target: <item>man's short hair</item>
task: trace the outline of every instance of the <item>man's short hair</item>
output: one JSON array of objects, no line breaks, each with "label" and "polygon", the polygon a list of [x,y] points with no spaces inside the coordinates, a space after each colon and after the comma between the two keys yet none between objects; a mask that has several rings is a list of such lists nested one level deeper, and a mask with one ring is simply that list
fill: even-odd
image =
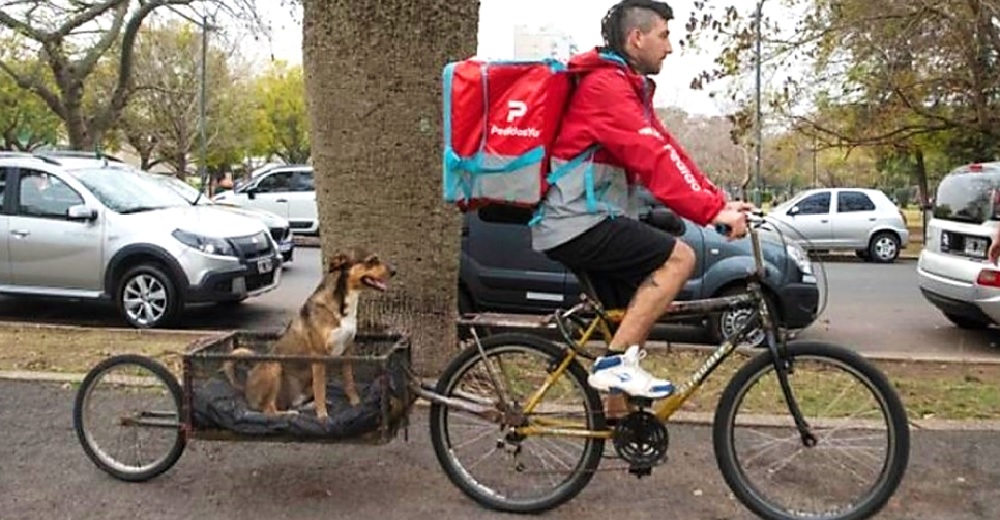
[{"label": "man's short hair", "polygon": [[602,20],[602,35],[605,45],[609,49],[619,53],[623,53],[627,35],[633,30],[638,29],[644,33],[649,32],[657,18],[669,21],[673,19],[673,12],[671,7],[665,2],[653,0],[623,0],[610,8]]}]

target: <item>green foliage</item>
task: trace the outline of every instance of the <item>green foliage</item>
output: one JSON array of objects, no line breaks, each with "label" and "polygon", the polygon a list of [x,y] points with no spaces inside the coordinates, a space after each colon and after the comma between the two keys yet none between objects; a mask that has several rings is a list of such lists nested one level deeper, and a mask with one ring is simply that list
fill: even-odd
[{"label": "green foliage", "polygon": [[254,116],[255,124],[253,148],[260,153],[277,155],[289,163],[305,163],[311,154],[309,135],[309,124],[306,110],[303,71],[301,66],[289,66],[286,62],[276,61],[256,80],[253,90]]},{"label": "green foliage", "polygon": [[[765,83],[765,123],[777,136],[769,141],[793,141],[792,133],[815,138],[819,152],[819,178],[826,183],[858,182],[876,186],[926,186],[956,165],[1000,157],[1000,51],[1000,26],[993,17],[1000,5],[996,0],[900,2],[873,2],[866,0],[771,0],[765,3],[762,25],[764,77],[779,80]],[[719,40],[725,45],[712,70],[706,71],[692,87],[703,88],[716,79],[734,78],[729,96],[741,105],[734,118],[737,134],[745,135],[754,123],[751,75],[754,63],[755,2],[730,2],[696,2],[696,11],[687,27],[689,41]],[[779,154],[776,166],[788,178],[800,174],[806,165],[801,154],[780,154],[776,148],[766,148],[765,159]]]},{"label": "green foliage", "polygon": [[[40,98],[18,86],[17,82],[7,73],[0,71],[0,150],[30,150],[42,145],[56,145],[63,128],[61,121]],[[9,66],[17,73],[28,74],[40,67],[37,59],[24,57]],[[14,38],[2,38],[0,42],[0,58],[4,57],[14,45]]]}]

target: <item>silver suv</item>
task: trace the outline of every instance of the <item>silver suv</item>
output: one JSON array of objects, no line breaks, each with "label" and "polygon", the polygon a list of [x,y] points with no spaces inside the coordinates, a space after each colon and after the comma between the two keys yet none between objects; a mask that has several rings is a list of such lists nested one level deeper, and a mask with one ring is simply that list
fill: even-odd
[{"label": "silver suv", "polygon": [[114,301],[123,319],[134,328],[164,327],[178,317],[186,304],[196,302],[235,302],[273,290],[281,281],[281,255],[267,228],[257,220],[212,207],[192,206],[170,189],[110,163],[0,152],[0,192],[3,198],[3,211],[0,215],[0,233],[7,245],[0,248],[0,294]]},{"label": "silver suv", "polygon": [[980,329],[1000,322],[1000,272],[987,259],[988,250],[1000,224],[1000,162],[963,165],[948,173],[938,186],[933,207],[933,218],[928,222],[924,245],[918,260],[919,287],[924,297],[944,314],[946,318],[961,328]]}]

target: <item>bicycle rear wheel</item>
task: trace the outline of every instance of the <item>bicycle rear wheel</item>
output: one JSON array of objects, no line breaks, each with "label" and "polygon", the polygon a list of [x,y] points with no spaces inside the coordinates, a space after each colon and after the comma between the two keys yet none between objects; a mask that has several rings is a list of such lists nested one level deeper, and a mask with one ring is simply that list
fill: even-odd
[{"label": "bicycle rear wheel", "polygon": [[800,341],[788,343],[788,355],[792,368],[788,381],[793,395],[818,442],[812,448],[805,445],[790,413],[776,373],[772,353],[768,351],[752,359],[735,374],[722,395],[715,416],[713,439],[717,463],[728,485],[743,504],[763,518],[777,520],[802,518],[848,520],[868,518],[882,509],[896,490],[904,475],[909,458],[909,428],[905,409],[885,375],[853,351],[821,342]]},{"label": "bicycle rear wheel", "polygon": [[497,419],[493,421],[471,413],[437,404],[432,405],[430,412],[430,433],[436,456],[451,481],[468,496],[487,508],[514,513],[538,513],[555,507],[575,497],[591,479],[603,452],[604,440],[565,436],[521,435],[513,430],[518,427],[544,425],[569,430],[601,430],[606,427],[600,400],[596,392],[587,385],[585,370],[574,360],[555,382],[531,412],[523,411],[530,397],[541,388],[549,375],[565,358],[566,352],[546,339],[524,334],[503,333],[489,336],[481,341],[487,362],[474,345],[461,352],[442,373],[435,391],[440,395],[495,407]]}]

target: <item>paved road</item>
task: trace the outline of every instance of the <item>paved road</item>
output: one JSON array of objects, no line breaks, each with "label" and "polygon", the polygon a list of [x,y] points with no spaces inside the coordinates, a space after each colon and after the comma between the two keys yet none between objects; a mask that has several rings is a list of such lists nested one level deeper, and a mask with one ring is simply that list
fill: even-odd
[{"label": "paved road", "polygon": [[[847,345],[867,353],[921,354],[1000,357],[997,347],[1000,342],[1000,329],[985,331],[964,331],[953,326],[919,294],[914,260],[887,265],[879,265],[846,261],[824,263],[829,282],[829,300],[824,313],[814,325],[802,333],[800,337],[826,340]],[[238,328],[264,329],[281,327],[314,288],[319,276],[319,249],[297,248],[295,262],[289,266],[279,289],[230,309],[210,305],[189,309],[184,319],[184,327],[194,329]],[[86,304],[60,302],[55,304],[0,297],[0,319],[35,320],[58,323],[81,323],[93,325],[122,326],[113,309]],[[685,342],[705,342],[704,336],[699,330],[681,329],[674,336]]]},{"label": "paved road", "polygon": [[[49,384],[0,381],[0,434],[5,446],[0,452],[0,515],[6,520],[62,519],[141,520],[229,518],[236,519],[409,519],[473,518],[492,519],[511,518],[482,510],[452,486],[438,466],[426,433],[425,409],[415,409],[408,444],[401,438],[382,447],[192,442],[177,464],[162,476],[144,484],[125,484],[103,474],[84,456],[71,425],[72,389]],[[707,427],[672,426],[669,462],[641,482],[619,470],[600,472],[578,498],[545,516],[551,519],[600,520],[611,518],[659,519],[670,518],[729,520],[754,518],[731,497],[715,465]],[[909,519],[964,520],[1000,518],[1000,464],[1000,446],[994,432],[918,431],[914,433],[910,469],[894,500],[879,518],[891,520]]]}]

